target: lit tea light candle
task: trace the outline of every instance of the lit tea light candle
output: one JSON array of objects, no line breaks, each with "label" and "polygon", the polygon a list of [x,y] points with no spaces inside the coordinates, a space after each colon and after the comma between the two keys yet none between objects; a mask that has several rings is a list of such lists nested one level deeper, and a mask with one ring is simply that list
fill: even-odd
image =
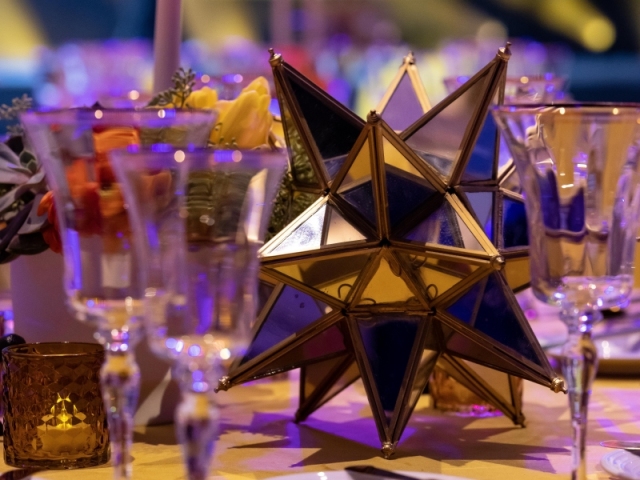
[{"label": "lit tea light candle", "polygon": [[[72,455],[86,451],[87,447],[94,448],[96,440],[96,435],[89,424],[85,423],[86,415],[78,411],[76,406],[72,404],[69,395],[63,398],[59,393],[56,402],[51,408],[50,413],[41,418],[44,423],[38,427],[38,438],[33,441],[42,443],[41,451],[54,455],[67,454]],[[71,407],[71,411],[67,410],[67,402]]]}]

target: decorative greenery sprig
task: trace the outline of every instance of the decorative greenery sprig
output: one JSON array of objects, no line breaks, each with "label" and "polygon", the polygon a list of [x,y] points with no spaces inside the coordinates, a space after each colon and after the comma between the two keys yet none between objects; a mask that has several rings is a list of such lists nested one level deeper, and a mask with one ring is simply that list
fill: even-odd
[{"label": "decorative greenery sprig", "polygon": [[[32,107],[33,101],[27,94],[23,94],[23,96],[18,98],[14,98],[11,105],[2,104],[0,107],[0,120],[8,120],[10,121],[18,119],[20,113],[28,110]],[[18,123],[17,125],[11,125],[6,128],[11,136],[18,136],[23,134],[22,126]]]},{"label": "decorative greenery sprig", "polygon": [[173,87],[158,94],[150,101],[149,106],[166,106],[171,104],[173,108],[184,108],[187,99],[192,92],[195,85],[195,73],[190,68],[186,71],[181,67],[173,74],[172,79]]}]

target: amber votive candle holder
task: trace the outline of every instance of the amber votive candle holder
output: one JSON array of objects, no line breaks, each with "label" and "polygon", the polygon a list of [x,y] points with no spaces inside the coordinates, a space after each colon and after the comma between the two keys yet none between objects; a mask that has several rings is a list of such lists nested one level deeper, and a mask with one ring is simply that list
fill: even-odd
[{"label": "amber votive candle holder", "polygon": [[30,467],[48,469],[72,469],[99,465],[108,462],[110,454],[108,425],[100,387],[100,371],[104,357],[104,349],[100,344],[62,342],[23,344],[5,348],[2,352],[3,369],[4,437],[4,458],[7,465],[18,467]]},{"label": "amber votive candle holder", "polygon": [[[429,392],[432,398],[432,406],[437,409],[442,411],[459,413],[465,416],[480,416],[499,415],[500,413],[496,407],[485,401],[451,376],[443,369],[436,366],[433,371],[429,380]],[[513,394],[519,398],[519,403],[522,404],[523,388],[523,379],[515,376],[513,379],[515,387]]]}]

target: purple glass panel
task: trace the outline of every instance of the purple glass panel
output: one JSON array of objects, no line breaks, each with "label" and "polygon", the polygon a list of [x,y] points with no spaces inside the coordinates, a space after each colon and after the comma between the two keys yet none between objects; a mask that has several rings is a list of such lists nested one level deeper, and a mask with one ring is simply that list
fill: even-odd
[{"label": "purple glass panel", "polygon": [[466,195],[473,211],[482,226],[485,233],[492,242],[495,242],[493,228],[493,192],[467,192]]},{"label": "purple glass panel", "polygon": [[412,84],[410,76],[405,72],[398,85],[381,114],[382,118],[388,123],[391,128],[397,131],[401,131],[405,129],[420,118],[424,113],[421,105]]}]

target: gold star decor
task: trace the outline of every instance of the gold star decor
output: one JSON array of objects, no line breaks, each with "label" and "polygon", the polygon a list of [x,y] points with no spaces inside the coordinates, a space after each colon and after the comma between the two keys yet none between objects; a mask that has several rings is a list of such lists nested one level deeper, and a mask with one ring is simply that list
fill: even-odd
[{"label": "gold star decor", "polygon": [[[467,183],[472,187],[476,187],[471,196],[475,201],[470,210],[484,221],[485,230],[494,245],[498,244],[492,232],[493,204],[501,205],[492,198],[501,190],[513,190],[518,183],[514,165],[507,148],[500,143],[499,133],[491,116],[487,116],[471,156],[472,167]],[[438,359],[437,366],[484,401],[502,412],[516,424],[524,425],[525,417],[522,411],[521,396],[521,383],[510,375],[442,354]],[[428,97],[420,79],[413,54],[410,52],[403,60],[402,64],[377,108],[382,118],[397,132],[404,130],[416,121],[431,108]],[[520,273],[523,283],[517,289],[524,288],[529,276],[528,263],[518,270],[511,268],[516,261],[511,259],[507,264],[511,278],[514,272]],[[526,227],[526,218],[522,216],[515,222],[511,221],[512,230],[519,231]],[[504,83],[500,82],[495,103],[502,103],[504,92]],[[510,249],[509,255],[523,254],[526,262],[527,252],[526,248]],[[473,175],[473,170],[488,171],[490,175],[479,176],[483,184],[478,184],[478,171]]]},{"label": "gold star decor", "polygon": [[[517,216],[504,206],[507,200],[516,200],[502,191],[493,166],[478,169],[473,159],[474,145],[487,117],[488,107],[504,79],[509,52],[506,47],[467,83],[398,134],[373,110],[365,123],[273,53],[271,59],[287,139],[292,149],[292,169],[304,173],[308,188],[323,193],[319,199],[261,249],[261,278],[260,311],[250,346],[243,357],[235,359],[227,376],[220,381],[219,390],[294,368],[301,368],[300,406],[295,419],[302,420],[358,378],[362,377],[385,456],[391,456],[436,362],[451,363],[453,371],[468,361],[533,381],[558,391],[562,388],[517,303],[509,283],[517,287],[522,278],[509,274],[508,266],[517,248],[527,249],[520,236],[504,241]],[[302,145],[305,153],[295,153],[295,145]]]}]

